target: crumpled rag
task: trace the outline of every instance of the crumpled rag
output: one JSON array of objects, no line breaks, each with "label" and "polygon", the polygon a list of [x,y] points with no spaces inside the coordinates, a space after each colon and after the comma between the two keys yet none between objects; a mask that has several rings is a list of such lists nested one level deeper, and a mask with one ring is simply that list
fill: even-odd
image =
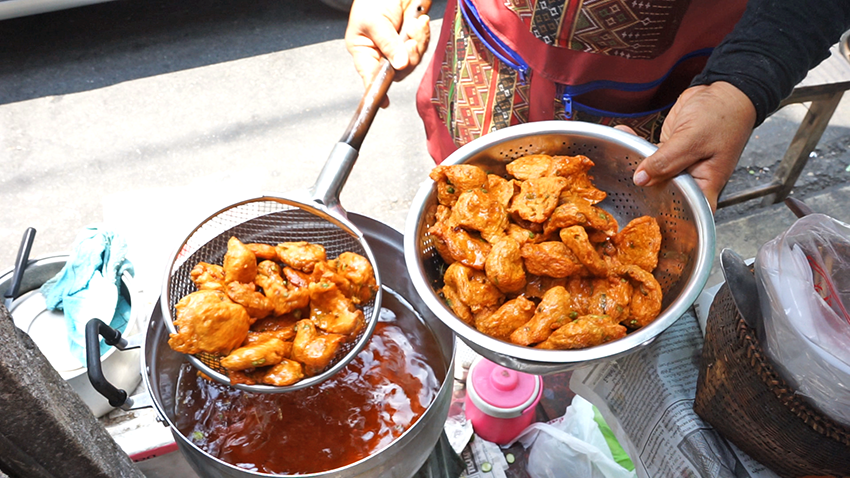
[{"label": "crumpled rag", "polygon": [[[71,255],[62,270],[39,289],[46,299],[47,307],[52,310],[63,310],[65,318],[70,351],[75,356],[82,366],[86,366],[85,328],[88,321],[97,317],[123,334],[130,319],[131,306],[124,296],[120,294],[121,277],[126,272],[133,274],[133,266],[126,258],[128,246],[124,238],[112,231],[95,226],[91,226],[83,230],[76,238]],[[99,354],[103,355],[109,348],[101,338]]]}]

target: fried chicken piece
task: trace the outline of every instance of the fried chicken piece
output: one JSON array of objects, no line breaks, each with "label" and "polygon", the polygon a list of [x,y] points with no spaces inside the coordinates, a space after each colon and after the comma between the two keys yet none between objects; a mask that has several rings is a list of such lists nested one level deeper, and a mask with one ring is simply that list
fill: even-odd
[{"label": "fried chicken piece", "polygon": [[487,187],[488,194],[495,200],[499,202],[503,207],[507,208],[511,199],[515,193],[515,180],[508,180],[500,176],[493,174],[488,174],[487,177],[488,180]]},{"label": "fried chicken piece", "polygon": [[338,334],[319,334],[311,319],[303,319],[296,324],[296,336],[293,342],[291,358],[301,363],[304,367],[305,376],[312,376],[318,374],[328,366],[335,356],[341,344],[346,341],[346,337]]},{"label": "fried chicken piece", "polygon": [[286,265],[309,274],[313,271],[314,265],[318,262],[326,260],[326,252],[324,247],[319,244],[310,243],[303,241],[280,243],[275,247],[279,260]]},{"label": "fried chicken piece", "polygon": [[484,317],[476,317],[475,326],[481,332],[487,335],[504,340],[509,340],[512,332],[526,324],[533,317],[535,308],[535,303],[522,296],[521,296],[503,303],[496,311]]},{"label": "fried chicken piece", "polygon": [[575,317],[570,317],[574,319],[583,315],[587,315],[590,308],[591,298],[594,291],[592,278],[573,277],[569,279],[565,287],[570,295],[570,309],[575,312]]},{"label": "fried chicken piece", "polygon": [[254,253],[258,260],[277,260],[277,254],[276,250],[274,246],[268,244],[258,243],[246,243],[245,246]]},{"label": "fried chicken piece", "polygon": [[196,354],[200,352],[206,352],[214,354],[228,354],[245,340],[252,320],[243,306],[233,303],[222,291],[201,290],[184,296],[176,305],[176,318],[174,324],[179,332],[170,335],[169,344],[175,351],[187,354]]},{"label": "fried chicken piece", "polygon": [[356,304],[364,304],[369,302],[374,296],[378,289],[374,272],[371,263],[364,256],[351,252],[342,252],[334,262],[336,271],[340,275],[349,280],[349,289],[343,292]]},{"label": "fried chicken piece", "polygon": [[544,224],[544,233],[548,234],[560,229],[578,225],[598,230],[603,233],[608,237],[615,235],[619,227],[616,219],[605,211],[597,207],[577,201],[567,201],[558,205]]},{"label": "fried chicken piece", "polygon": [[518,292],[526,285],[526,276],[520,251],[520,246],[515,240],[508,236],[503,236],[499,241],[494,244],[485,262],[485,272],[489,281],[495,285],[501,292],[505,293]]},{"label": "fried chicken piece", "polygon": [[560,177],[540,177],[542,178],[531,179],[521,182],[519,193],[513,197],[508,210],[526,220],[535,223],[544,223],[554,211],[558,204],[558,199],[561,192],[567,185],[567,180]]},{"label": "fried chicken piece", "polygon": [[596,278],[591,281],[592,287],[592,294],[589,301],[587,309],[587,314],[594,315],[606,315],[610,317],[613,322],[619,322],[629,316],[629,305],[632,294],[632,287],[628,280],[617,276],[611,276],[603,278]]},{"label": "fried chicken piece", "polygon": [[333,282],[324,282],[313,283],[308,286],[310,302],[310,318],[316,326],[326,332],[345,335],[357,335],[365,325],[364,313],[355,307],[351,300],[344,295]]},{"label": "fried chicken piece", "polygon": [[486,187],[488,183],[486,171],[477,166],[471,165],[438,165],[430,172],[429,177],[437,183],[437,195],[439,203],[446,206],[454,206],[457,199],[460,194],[467,191]]},{"label": "fried chicken piece", "polygon": [[441,244],[436,246],[438,251],[445,261],[450,264],[456,261],[483,271],[486,258],[490,251],[491,245],[485,241],[475,237],[460,226],[450,226],[448,217],[443,220],[439,220],[429,228],[429,233],[438,239]]},{"label": "fried chicken piece", "polygon": [[505,234],[508,223],[507,209],[497,200],[479,189],[464,192],[460,195],[452,209],[449,224],[463,227],[469,230],[479,231],[483,239],[492,244]]},{"label": "fried chicken piece", "polygon": [[262,261],[258,266],[258,273],[255,278],[255,283],[261,287],[266,297],[269,298],[274,307],[274,315],[281,316],[305,307],[309,304],[310,296],[307,288],[298,288],[292,286],[280,276],[280,267],[272,261]]},{"label": "fried chicken piece", "polygon": [[286,386],[294,384],[304,378],[304,374],[302,364],[296,361],[288,359],[284,359],[279,363],[269,368],[263,375],[261,381],[265,384],[277,386]]},{"label": "fried chicken piece", "polygon": [[562,241],[548,241],[537,244],[525,244],[519,249],[527,271],[531,274],[558,278],[562,278],[581,273],[585,269],[576,256]]},{"label": "fried chicken piece", "polygon": [[536,348],[561,350],[568,349],[580,349],[602,344],[624,337],[626,333],[626,328],[603,315],[585,315],[579,317],[575,320],[562,326],[556,330],[543,342],[539,344]]},{"label": "fried chicken piece", "polygon": [[253,282],[257,272],[257,260],[255,254],[234,236],[229,239],[226,252],[223,261],[223,269],[225,273],[225,283],[236,282],[250,283]]},{"label": "fried chicken piece", "polygon": [[559,234],[562,241],[578,259],[594,276],[603,277],[608,275],[608,266],[603,258],[597,252],[589,240],[586,232],[584,228],[580,226],[573,226],[571,227],[562,229]]},{"label": "fried chicken piece", "polygon": [[510,341],[517,344],[526,346],[542,342],[548,338],[552,331],[567,323],[571,322],[570,296],[564,287],[557,286],[546,291],[541,301],[536,308],[533,316],[527,323],[513,331],[510,337]]},{"label": "fried chicken piece", "polygon": [[613,236],[613,243],[616,248],[618,261],[624,265],[633,264],[651,273],[657,266],[662,237],[659,226],[655,218],[648,216],[642,216],[631,221],[618,233]]},{"label": "fried chicken piece", "polygon": [[469,307],[461,299],[458,293],[454,287],[445,284],[439,291],[439,292],[446,303],[458,318],[471,325],[474,325],[474,319],[473,314]]},{"label": "fried chicken piece", "polygon": [[242,370],[279,364],[284,357],[284,342],[277,338],[271,337],[264,340],[260,340],[234,350],[220,361],[222,367],[232,370]]},{"label": "fried chicken piece", "polygon": [[262,293],[256,290],[256,285],[253,283],[231,282],[226,285],[225,292],[232,301],[244,307],[252,319],[258,319],[265,318],[275,310],[274,305],[271,300]]},{"label": "fried chicken piece", "polygon": [[225,274],[222,266],[215,264],[211,264],[204,262],[199,262],[192,270],[189,275],[199,290],[225,290]]},{"label": "fried chicken piece", "polygon": [[496,306],[502,302],[503,295],[496,286],[487,280],[485,273],[459,263],[454,263],[449,266],[444,275],[444,281],[446,285],[453,288],[463,303],[470,307],[471,311],[474,313],[484,307],[491,306]]},{"label": "fried chicken piece", "polygon": [[660,312],[662,303],[662,290],[660,285],[653,275],[645,270],[635,265],[629,265],[624,268],[625,273],[633,282],[633,290],[630,302],[628,318],[623,323],[630,328],[639,328],[649,324],[657,317]]}]

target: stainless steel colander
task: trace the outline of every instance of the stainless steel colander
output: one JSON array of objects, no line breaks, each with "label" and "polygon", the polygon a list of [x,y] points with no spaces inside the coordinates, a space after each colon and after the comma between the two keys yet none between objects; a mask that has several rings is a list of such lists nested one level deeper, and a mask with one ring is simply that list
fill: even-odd
[{"label": "stainless steel colander", "polygon": [[708,279],[715,249],[715,227],[710,206],[693,179],[684,173],[665,184],[647,188],[634,186],[632,178],[637,165],[657,148],[645,140],[610,127],[573,121],[545,121],[513,126],[486,135],[465,145],[447,158],[442,164],[475,164],[492,173],[504,175],[506,163],[528,154],[585,155],[596,163],[589,173],[596,187],[608,193],[607,198],[598,205],[613,215],[621,226],[640,216],[649,215],[657,219],[662,235],[658,266],[653,273],[663,289],[662,311],[654,322],[618,340],[582,350],[544,350],[520,346],[487,336],[458,318],[438,295],[446,265],[431,242],[427,229],[433,224],[437,203],[436,184],[429,179],[422,184],[412,202],[405,229],[405,260],[415,287],[430,309],[475,351],[493,361],[511,369],[536,374],[557,373],[600,360],[609,360],[632,352],[650,342],[680,317],[694,302]]}]

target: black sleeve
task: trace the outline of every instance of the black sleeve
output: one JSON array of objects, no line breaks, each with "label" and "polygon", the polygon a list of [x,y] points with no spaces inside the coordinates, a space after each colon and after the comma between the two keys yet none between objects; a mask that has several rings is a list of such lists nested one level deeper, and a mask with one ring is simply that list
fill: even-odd
[{"label": "black sleeve", "polygon": [[795,85],[806,76],[807,72],[829,56],[829,48],[838,41],[842,33],[850,27],[850,0],[750,0],[741,19],[732,31],[712,53],[705,68],[692,82],[691,86],[709,84],[719,80],[731,83],[747,95],[754,104],[757,114],[756,126],[762,123],[766,117],[777,109],[781,100],[790,95]]}]

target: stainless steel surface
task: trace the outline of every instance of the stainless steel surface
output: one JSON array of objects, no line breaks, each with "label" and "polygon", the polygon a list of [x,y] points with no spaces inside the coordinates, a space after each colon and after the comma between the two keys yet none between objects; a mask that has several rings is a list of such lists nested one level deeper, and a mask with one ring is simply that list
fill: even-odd
[{"label": "stainless steel surface", "polygon": [[737,310],[750,328],[756,331],[757,336],[761,337],[761,328],[763,322],[756,279],[752,268],[748,266],[742,257],[729,248],[724,248],[720,255],[720,263],[726,283],[730,291]]},{"label": "stainless steel surface", "polygon": [[[421,467],[439,439],[447,415],[451,397],[454,347],[454,334],[431,313],[419,297],[409,278],[403,259],[401,234],[384,224],[362,216],[350,214],[350,218],[364,233],[372,248],[377,252],[377,264],[385,278],[384,285],[388,292],[387,305],[409,307],[414,313],[398,316],[402,320],[416,320],[416,323],[408,322],[405,328],[412,334],[431,331],[439,347],[439,357],[434,357],[444,368],[438,379],[441,383],[440,391],[424,415],[401,436],[383,450],[347,467],[322,473],[298,475],[304,477],[386,477],[409,478]],[[144,381],[159,414],[168,424],[183,455],[200,476],[217,477],[270,476],[241,469],[212,457],[198,448],[174,427],[174,402],[179,369],[188,357],[174,351],[167,345],[168,331],[163,324],[160,307],[155,307],[148,325],[143,353]]]},{"label": "stainless steel surface", "polygon": [[[101,358],[105,376],[119,388],[132,390],[141,382],[140,350],[121,352],[112,346]],[[22,278],[20,296],[27,294],[38,294],[37,289],[48,280],[60,272],[68,259],[68,255],[54,255],[31,260]],[[104,415],[113,409],[105,398],[95,391],[88,379],[85,367],[81,366],[79,368],[60,372],[61,376],[75,391],[96,417]],[[121,292],[131,305],[131,316],[125,332],[127,335],[138,334],[141,329],[139,308],[133,306],[136,293],[132,277],[127,274],[122,277]],[[7,288],[12,280],[12,269],[0,273],[0,290]],[[16,324],[20,323],[14,309],[19,306],[15,303],[11,312]],[[58,330],[57,334],[65,335],[65,330]],[[38,346],[40,338],[32,337]],[[43,351],[47,355],[52,351]]]},{"label": "stainless steel surface", "polygon": [[412,203],[405,229],[405,258],[412,281],[428,307],[465,342],[478,353],[508,368],[535,374],[557,373],[600,360],[611,360],[634,351],[647,344],[673,323],[692,305],[708,279],[715,249],[715,226],[708,202],[691,177],[683,174],[665,184],[642,189],[633,184],[632,177],[638,163],[656,150],[655,146],[637,137],[609,127],[577,122],[550,121],[525,124],[506,128],[486,135],[466,145],[448,157],[442,164],[477,164],[498,175],[505,172],[505,164],[521,156],[538,153],[574,155],[583,153],[597,164],[590,171],[598,188],[608,193],[608,197],[599,205],[614,216],[621,225],[641,215],[652,215],[657,219],[663,235],[658,266],[654,272],[664,292],[661,313],[655,321],[619,340],[581,350],[552,351],[519,346],[487,336],[456,317],[436,292],[442,285],[441,272],[446,265],[431,243],[427,231],[433,220],[436,207],[436,189],[433,181],[427,180],[421,185]]}]

